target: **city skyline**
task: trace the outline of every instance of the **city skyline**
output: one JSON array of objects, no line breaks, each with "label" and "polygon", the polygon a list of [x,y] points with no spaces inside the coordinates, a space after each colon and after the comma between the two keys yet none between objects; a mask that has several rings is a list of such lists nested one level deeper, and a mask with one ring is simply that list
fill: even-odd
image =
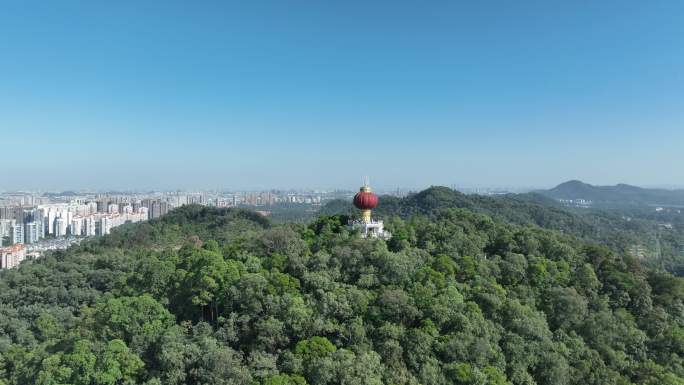
[{"label": "city skyline", "polygon": [[684,3],[672,0],[655,3],[527,1],[480,4],[471,2],[400,2],[285,3],[210,2],[200,5],[174,1],[100,3],[72,0],[57,4],[31,1],[4,3],[0,15],[0,42],[5,58],[0,65],[0,142],[5,160],[0,190],[139,189],[253,189],[306,187],[354,188],[361,176],[370,174],[376,188],[422,188],[432,185],[496,186],[546,188],[573,178],[597,185],[624,183],[642,186],[682,185],[684,157],[684,75],[683,22]]},{"label": "city skyline", "polygon": [[295,214],[303,218],[317,211],[325,202],[350,196],[352,192],[265,192],[203,193],[159,192],[151,193],[79,193],[39,195],[27,193],[7,194],[0,193],[0,269],[16,267],[26,258],[38,258],[46,251],[66,248],[87,238],[108,235],[114,228],[122,225],[161,218],[170,211],[189,204],[221,208],[250,208],[263,217],[271,216],[273,208],[279,211],[274,216],[285,216]]}]

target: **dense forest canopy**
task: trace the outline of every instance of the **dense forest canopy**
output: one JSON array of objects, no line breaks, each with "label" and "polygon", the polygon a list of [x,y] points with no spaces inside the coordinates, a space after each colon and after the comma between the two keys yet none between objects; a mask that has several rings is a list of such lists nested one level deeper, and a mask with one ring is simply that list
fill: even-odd
[{"label": "dense forest canopy", "polygon": [[656,385],[684,384],[684,279],[644,267],[636,259],[564,234],[528,224],[515,224],[464,208],[442,208],[387,218],[386,225],[394,235],[390,241],[362,239],[347,229],[344,215],[322,216],[309,224],[274,224],[250,211],[185,206],[156,221],[119,227],[109,235],[0,273],[0,385],[226,384],[263,385],[435,384]]}]

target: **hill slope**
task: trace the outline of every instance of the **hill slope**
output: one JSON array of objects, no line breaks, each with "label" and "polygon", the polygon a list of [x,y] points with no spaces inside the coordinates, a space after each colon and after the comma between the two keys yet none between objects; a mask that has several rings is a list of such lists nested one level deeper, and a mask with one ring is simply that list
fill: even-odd
[{"label": "hill slope", "polygon": [[461,209],[448,209],[402,220],[395,217],[386,224],[395,235],[390,242],[363,240],[349,233],[341,217],[322,217],[310,225],[273,225],[251,212],[186,206],[159,220],[118,228],[110,235],[0,273],[0,384],[165,384],[310,385],[450,384],[578,384],[682,384],[684,377],[684,281],[643,268],[635,261],[555,232],[492,221],[488,216]]}]

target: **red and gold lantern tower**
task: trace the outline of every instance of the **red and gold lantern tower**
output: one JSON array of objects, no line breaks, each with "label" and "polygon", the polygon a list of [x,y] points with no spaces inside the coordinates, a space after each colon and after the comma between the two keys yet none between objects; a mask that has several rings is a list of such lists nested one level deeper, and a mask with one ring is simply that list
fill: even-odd
[{"label": "red and gold lantern tower", "polygon": [[375,238],[388,239],[392,236],[390,233],[384,230],[384,225],[382,220],[374,220],[371,215],[373,209],[378,205],[379,197],[371,191],[367,178],[360,190],[354,197],[353,202],[354,206],[360,210],[361,214],[359,219],[350,221],[350,228],[354,230],[358,230],[363,238]]},{"label": "red and gold lantern tower", "polygon": [[369,186],[365,185],[366,186],[361,187],[359,192],[354,196],[353,203],[355,207],[361,210],[361,220],[365,223],[371,223],[371,211],[377,206],[378,202],[378,197],[374,194]]}]

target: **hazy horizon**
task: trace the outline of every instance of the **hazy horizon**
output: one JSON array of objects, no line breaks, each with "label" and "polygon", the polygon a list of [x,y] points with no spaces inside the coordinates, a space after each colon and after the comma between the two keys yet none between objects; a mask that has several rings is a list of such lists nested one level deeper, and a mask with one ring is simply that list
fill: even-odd
[{"label": "hazy horizon", "polygon": [[316,2],[284,3],[207,2],[200,5],[174,1],[130,2],[9,2],[0,14],[0,40],[5,58],[0,65],[0,141],[4,162],[0,190],[290,188],[294,187],[353,188],[368,174],[376,188],[417,188],[437,185],[472,187],[498,186],[548,188],[573,178],[596,185],[681,186],[684,182],[684,130],[684,49],[682,45],[684,3],[676,1],[628,4],[614,0],[601,2],[501,2],[487,3],[394,1],[327,3]]},{"label": "hazy horizon", "polygon": [[[240,192],[265,191],[271,190],[278,191],[311,191],[315,190],[326,191],[356,191],[362,183],[360,182],[356,185],[342,186],[271,186],[233,187],[199,188],[195,187],[143,188],[101,188],[93,187],[89,188],[25,189],[0,189],[0,193],[18,193],[22,192],[49,193],[71,192],[80,193],[111,193],[115,192],[130,193],[165,192],[179,192],[184,193],[217,191],[218,192],[227,192],[231,191]],[[451,184],[433,184],[421,186],[387,186],[370,183],[375,191],[382,193],[391,193],[398,190],[404,192],[411,191],[415,192],[436,186],[442,186],[462,190],[489,190],[494,191],[498,190],[519,193],[531,192],[537,190],[548,190],[568,181],[546,186],[465,185]],[[627,184],[647,189],[680,190],[684,190],[684,185],[661,184],[657,185],[639,185]],[[602,187],[615,185],[587,183],[593,186]]]}]

